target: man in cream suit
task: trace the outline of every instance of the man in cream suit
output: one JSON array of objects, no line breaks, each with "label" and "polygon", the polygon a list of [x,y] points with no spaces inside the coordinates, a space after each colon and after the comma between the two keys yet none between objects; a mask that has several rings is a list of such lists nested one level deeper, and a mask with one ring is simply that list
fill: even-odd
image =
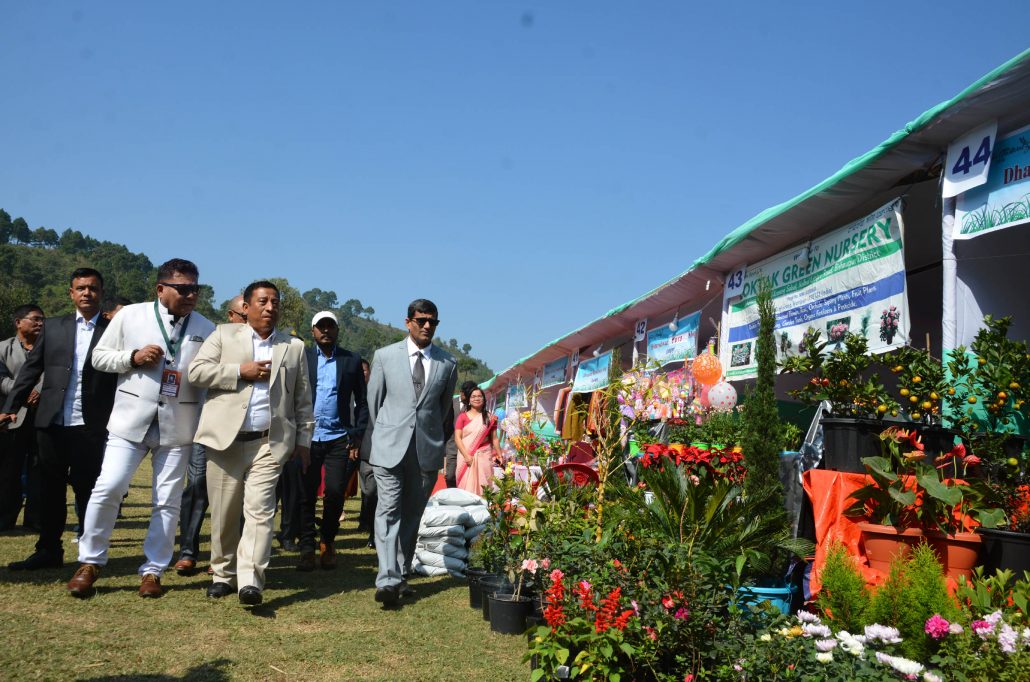
[{"label": "man in cream suit", "polygon": [[160,577],[172,558],[184,477],[204,395],[185,378],[185,369],[215,325],[194,310],[199,293],[198,270],[192,262],[175,258],[158,267],[156,301],[125,306],[110,322],[92,353],[92,365],[96,371],[118,374],[114,405],[107,427],[108,437],[102,467],[89,499],[79,546],[80,566],[68,584],[69,593],[79,598],[91,595],[101,567],[107,564],[107,554],[120,503],[134,474],[148,451],[153,455],[153,511],[143,547],[146,560],[138,570],[141,576],[140,597],[161,597]]},{"label": "man in cream suit", "polygon": [[367,392],[370,420],[374,424],[369,462],[372,467],[378,494],[374,526],[379,568],[374,599],[387,607],[396,606],[400,597],[414,594],[404,578],[410,571],[416,543],[418,525],[443,463],[446,442],[453,430],[452,396],[457,380],[456,362],[452,356],[431,344],[439,321],[437,307],[430,300],[418,299],[408,305],[406,324],[410,336],[397,343],[380,349],[374,354]]},{"label": "man in cream suit", "polygon": [[[247,324],[223,324],[209,337],[189,367],[189,381],[209,389],[195,441],[207,447],[207,480],[211,514],[211,565],[215,576],[206,594],[217,599],[237,591],[241,604],[260,605],[265,573],[271,554],[276,483],[284,465],[293,455],[300,458],[303,471],[307,469],[314,422],[311,395],[303,342],[275,329],[280,313],[279,291],[271,281],[255,281],[243,293]],[[245,520],[241,533],[239,519],[242,512]]]}]

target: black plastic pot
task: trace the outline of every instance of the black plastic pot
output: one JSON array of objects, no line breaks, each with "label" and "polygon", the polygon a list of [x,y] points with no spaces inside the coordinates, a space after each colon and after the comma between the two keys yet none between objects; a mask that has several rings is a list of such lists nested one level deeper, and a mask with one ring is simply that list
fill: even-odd
[{"label": "black plastic pot", "polygon": [[954,445],[956,434],[950,430],[938,425],[932,426],[924,426],[919,428],[919,434],[921,441],[924,446],[924,451],[928,458],[935,458],[943,454],[951,451]]},{"label": "black plastic pot", "polygon": [[506,594],[514,594],[514,586],[507,580],[506,576],[491,574],[480,578],[479,586],[482,597],[481,604],[483,620],[490,621],[490,602],[487,596],[495,593]]},{"label": "black plastic pot", "polygon": [[1001,569],[1012,570],[1017,577],[1022,576],[1024,571],[1030,571],[1030,534],[996,529],[979,528],[976,532],[980,535],[982,540],[980,558],[987,574],[992,574]]},{"label": "black plastic pot", "polygon": [[834,417],[823,417],[821,421],[824,435],[824,455],[820,468],[846,472],[865,473],[866,469],[861,461],[863,457],[880,456],[881,452],[879,435],[885,426],[876,420]]},{"label": "black plastic pot", "polygon": [[469,604],[471,608],[481,609],[481,597],[480,580],[487,575],[491,575],[485,568],[468,568],[466,572],[467,581],[469,589]]},{"label": "black plastic pot", "polygon": [[495,594],[487,595],[487,601],[489,601],[490,625],[492,631],[502,634],[523,634],[527,628],[527,617],[531,610],[531,598],[521,596],[517,597],[513,594]]}]

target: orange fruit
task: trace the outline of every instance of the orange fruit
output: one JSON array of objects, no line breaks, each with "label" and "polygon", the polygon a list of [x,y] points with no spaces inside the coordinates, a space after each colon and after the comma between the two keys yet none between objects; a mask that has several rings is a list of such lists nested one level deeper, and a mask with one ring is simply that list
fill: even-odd
[{"label": "orange fruit", "polygon": [[901,396],[908,396],[910,392],[908,388],[903,388],[899,391]]},{"label": "orange fruit", "polygon": [[917,375],[912,378],[912,382],[915,383],[920,383],[921,381],[921,377]]},{"label": "orange fruit", "polygon": [[966,401],[970,404],[976,404],[977,400],[978,399],[974,396],[969,396]]}]

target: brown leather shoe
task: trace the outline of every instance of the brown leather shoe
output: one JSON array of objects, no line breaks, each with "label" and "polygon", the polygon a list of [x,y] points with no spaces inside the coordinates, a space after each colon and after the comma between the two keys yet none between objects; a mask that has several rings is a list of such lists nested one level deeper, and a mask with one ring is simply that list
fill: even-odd
[{"label": "brown leather shoe", "polygon": [[314,571],[316,567],[315,551],[308,549],[301,550],[299,561],[295,569],[302,572],[307,572]]},{"label": "brown leather shoe", "polygon": [[321,568],[326,570],[335,569],[336,565],[336,554],[334,546],[332,544],[320,543],[320,555],[319,559]]},{"label": "brown leather shoe", "polygon": [[142,598],[159,598],[164,594],[160,583],[160,579],[157,575],[150,573],[146,573],[142,578],[139,590],[139,596]]},{"label": "brown leather shoe", "polygon": [[67,585],[67,589],[72,596],[79,598],[86,598],[93,595],[95,592],[94,584],[99,577],[100,567],[93,564],[84,563],[80,565]]},{"label": "brown leather shoe", "polygon": [[196,562],[194,559],[187,557],[183,557],[177,561],[174,567],[178,575],[183,576],[191,576],[196,573]]}]

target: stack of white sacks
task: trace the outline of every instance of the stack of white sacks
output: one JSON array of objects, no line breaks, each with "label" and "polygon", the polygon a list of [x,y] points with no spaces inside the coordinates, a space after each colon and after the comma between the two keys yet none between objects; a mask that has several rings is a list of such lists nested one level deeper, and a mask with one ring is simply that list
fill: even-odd
[{"label": "stack of white sacks", "polygon": [[430,499],[421,520],[415,555],[412,564],[413,570],[421,575],[434,576],[448,574],[464,578],[469,554],[469,546],[484,528],[489,518],[486,500],[472,493],[456,488],[447,488],[436,493]]}]

